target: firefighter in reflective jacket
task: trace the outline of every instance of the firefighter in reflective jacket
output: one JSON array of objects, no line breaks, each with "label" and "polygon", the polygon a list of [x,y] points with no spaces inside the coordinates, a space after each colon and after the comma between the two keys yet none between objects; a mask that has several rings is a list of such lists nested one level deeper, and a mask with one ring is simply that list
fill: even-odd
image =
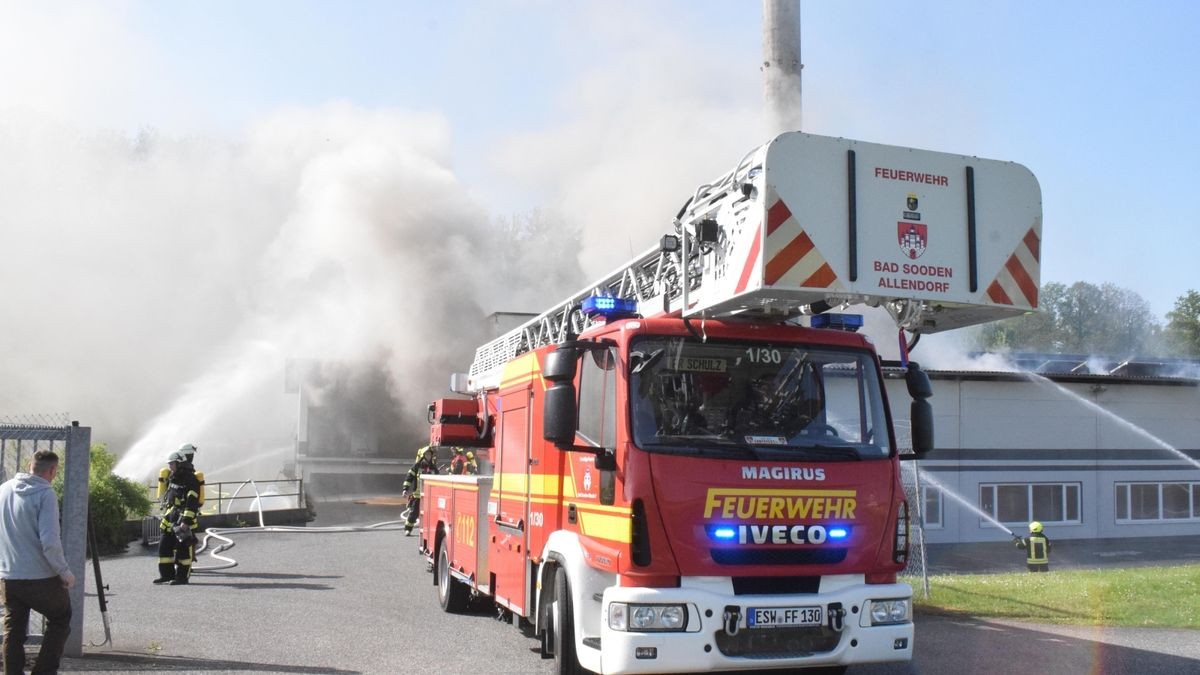
[{"label": "firefighter in reflective jacket", "polygon": [[168,458],[170,473],[168,484],[162,500],[164,512],[160,525],[163,533],[159,543],[158,556],[159,577],[154,580],[155,584],[183,585],[188,583],[191,574],[198,521],[200,487],[193,468],[182,452],[174,451]]},{"label": "firefighter in reflective jacket", "polygon": [[473,451],[468,451],[460,447],[453,447],[454,454],[450,464],[450,473],[456,475],[473,475],[478,474],[478,464],[475,458]]},{"label": "firefighter in reflective jacket", "polygon": [[434,449],[428,445],[418,451],[417,460],[413,465],[408,473],[404,482],[402,496],[409,498],[405,526],[406,537],[410,535],[419,514],[420,502],[421,497],[419,476],[423,474],[436,474],[440,473],[437,466]]},{"label": "firefighter in reflective jacket", "polygon": [[1043,527],[1040,522],[1034,521],[1029,524],[1030,535],[1024,538],[1014,535],[1016,548],[1027,551],[1027,569],[1032,572],[1048,572],[1049,555],[1052,545],[1049,539],[1043,531]]}]

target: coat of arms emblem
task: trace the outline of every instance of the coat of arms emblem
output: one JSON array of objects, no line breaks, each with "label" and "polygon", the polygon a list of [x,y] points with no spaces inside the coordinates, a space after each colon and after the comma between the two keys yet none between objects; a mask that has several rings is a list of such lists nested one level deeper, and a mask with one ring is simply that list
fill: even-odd
[{"label": "coat of arms emblem", "polygon": [[927,247],[927,224],[911,222],[898,222],[898,241],[901,251],[910,259],[919,258],[925,251]]}]

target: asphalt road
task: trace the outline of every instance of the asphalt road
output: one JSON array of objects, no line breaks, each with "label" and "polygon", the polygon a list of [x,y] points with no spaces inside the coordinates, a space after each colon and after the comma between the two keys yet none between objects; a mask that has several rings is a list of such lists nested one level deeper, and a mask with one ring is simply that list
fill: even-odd
[{"label": "asphalt road", "polygon": [[[315,526],[362,525],[398,519],[399,507],[321,504],[309,531],[237,535],[228,556],[239,561],[234,569],[194,574],[191,586],[155,586],[155,553],[135,546],[127,554],[101,560],[112,629],[112,645],[91,647],[105,638],[89,568],[83,658],[65,658],[62,672],[282,673],[552,673],[552,662],[539,658],[536,641],[484,608],[464,615],[446,615],[437,607],[432,579],[416,551],[416,540],[394,530],[318,533]],[[1200,631],[1055,627],[978,620],[968,617],[918,616],[914,662],[851,668],[854,675],[1060,672],[1064,673],[1200,673]],[[200,565],[215,564],[206,555]]]}]

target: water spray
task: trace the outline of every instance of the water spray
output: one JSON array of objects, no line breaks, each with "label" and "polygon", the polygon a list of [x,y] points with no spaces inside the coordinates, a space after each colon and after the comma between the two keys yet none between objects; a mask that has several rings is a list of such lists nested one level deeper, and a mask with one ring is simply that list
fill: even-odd
[{"label": "water spray", "polygon": [[938,488],[944,495],[948,496],[996,527],[1004,531],[1014,538],[1018,538],[1018,535],[995,518],[988,514],[978,507],[972,504],[964,497],[934,478],[927,472],[919,468],[917,470],[922,480],[924,480]]},{"label": "water spray", "polygon": [[1200,462],[1190,457],[1173,446],[1141,427],[1092,401],[1037,373],[1027,371],[1023,373],[1035,384],[1048,385],[1073,400],[1117,423],[1124,428],[1145,438],[1161,448],[1170,452],[1200,470]]}]

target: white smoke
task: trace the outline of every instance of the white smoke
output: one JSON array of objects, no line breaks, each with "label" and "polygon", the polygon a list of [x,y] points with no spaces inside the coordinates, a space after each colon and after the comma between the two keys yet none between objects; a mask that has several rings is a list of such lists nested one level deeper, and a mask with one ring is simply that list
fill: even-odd
[{"label": "white smoke", "polygon": [[604,64],[581,73],[562,96],[566,122],[512,137],[497,156],[496,165],[503,173],[554,196],[553,206],[579,224],[584,237],[580,260],[588,279],[599,277],[657,242],[669,230],[674,215],[698,186],[728,172],[745,153],[766,141],[757,58],[760,50],[751,50],[746,61],[731,60],[728,53],[704,43],[700,36],[684,34],[679,17],[655,16],[654,9],[605,4],[588,10],[584,23],[619,47]]},{"label": "white smoke", "polygon": [[[472,201],[449,167],[449,129],[442,117],[334,104],[317,109],[281,111],[236,138],[177,138],[146,131],[134,137],[81,130],[71,125],[9,116],[0,120],[0,151],[11,160],[0,176],[6,249],[16,253],[0,269],[7,329],[0,331],[0,350],[24,358],[0,360],[0,376],[8,385],[0,396],[0,410],[37,408],[49,401],[70,409],[116,450],[138,437],[117,471],[140,478],[162,463],[165,453],[186,441],[243,454],[287,440],[295,425],[295,396],[284,395],[283,364],[292,357],[385,364],[402,419],[413,420],[414,440],[424,422],[423,405],[445,392],[449,372],[464,369],[483,332],[482,316],[503,299],[505,284],[528,289],[538,269],[491,264],[504,248],[486,211]],[[541,268],[573,280],[574,259],[544,257]],[[211,468],[233,459],[201,455]]]},{"label": "white smoke", "polygon": [[[259,451],[287,446],[294,434],[296,396],[283,393],[283,365],[291,358],[382,364],[403,419],[413,421],[412,440],[419,441],[427,401],[445,392],[448,373],[466,369],[488,311],[541,309],[656,240],[697,184],[720,174],[762,138],[756,63],[724,61],[668,16],[632,6],[583,8],[591,36],[617,44],[613,59],[579,77],[562,99],[565,120],[505,141],[492,166],[533,192],[546,209],[498,221],[451,170],[451,130],[443,116],[338,104],[275,111],[247,129],[190,136],[147,129],[133,133],[97,129],[135,117],[138,104],[165,105],[142,97],[141,81],[170,83],[153,69],[153,45],[130,28],[125,10],[90,12],[74,5],[70,11],[42,13],[9,8],[0,34],[38,54],[47,50],[29,35],[73,35],[109,58],[90,71],[75,53],[61,63],[50,60],[36,78],[1,65],[25,107],[0,109],[0,213],[4,214],[3,246],[14,255],[0,269],[6,327],[0,334],[0,349],[21,359],[0,359],[0,411],[69,410],[123,457],[118,471],[140,477],[160,466],[164,454],[185,441],[202,447],[198,460],[210,472]],[[522,240],[500,235],[524,227]]]}]

